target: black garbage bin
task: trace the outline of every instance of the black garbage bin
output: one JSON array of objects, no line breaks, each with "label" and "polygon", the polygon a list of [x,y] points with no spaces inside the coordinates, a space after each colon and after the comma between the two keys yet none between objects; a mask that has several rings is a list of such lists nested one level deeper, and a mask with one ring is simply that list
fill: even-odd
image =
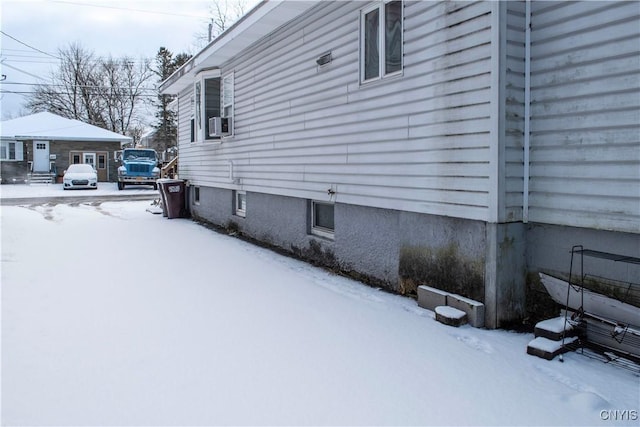
[{"label": "black garbage bin", "polygon": [[182,180],[168,179],[158,180],[158,184],[162,187],[161,192],[163,195],[163,203],[166,207],[167,215],[168,219],[177,218],[181,218],[186,216],[185,202],[186,186],[185,182]]}]

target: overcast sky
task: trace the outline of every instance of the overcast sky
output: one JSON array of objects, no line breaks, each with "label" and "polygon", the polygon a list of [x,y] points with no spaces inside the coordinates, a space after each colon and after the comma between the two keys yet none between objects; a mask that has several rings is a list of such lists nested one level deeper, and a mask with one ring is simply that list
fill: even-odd
[{"label": "overcast sky", "polygon": [[92,51],[98,56],[127,56],[137,59],[144,57],[153,58],[162,45],[175,54],[182,52],[194,53],[198,51],[196,35],[206,36],[209,10],[212,0],[131,0],[127,1],[109,0],[0,0],[1,31],[0,38],[0,54],[2,78],[0,100],[2,120],[18,117],[25,112],[22,106],[24,99],[22,95],[10,92],[29,92],[37,77],[47,78],[52,69],[56,69],[59,63],[54,57],[59,49],[68,47],[70,43],[78,43],[87,50]]}]

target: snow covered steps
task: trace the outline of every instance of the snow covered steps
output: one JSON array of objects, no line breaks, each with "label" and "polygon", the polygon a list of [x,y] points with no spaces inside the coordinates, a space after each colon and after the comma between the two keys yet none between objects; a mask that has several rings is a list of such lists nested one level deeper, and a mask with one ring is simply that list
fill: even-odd
[{"label": "snow covered steps", "polygon": [[[464,321],[459,318],[460,324],[469,323],[471,326],[480,328],[484,326],[484,304],[474,300],[458,295],[427,286],[423,285],[418,287],[418,305],[429,310],[436,311],[436,320],[440,321],[437,314],[436,308],[441,307],[447,307],[455,309],[467,315]],[[454,318],[460,314],[450,310],[442,309],[439,318],[450,317],[449,321],[455,323]],[[443,321],[442,323],[450,324]]]},{"label": "snow covered steps", "polygon": [[[548,360],[552,360],[556,356],[574,349],[579,340],[580,330],[574,327],[571,322],[565,320],[564,315],[559,317],[546,320],[537,323],[534,330],[535,339],[530,342],[527,347],[527,354],[533,355]],[[564,343],[562,342],[564,330]]]}]

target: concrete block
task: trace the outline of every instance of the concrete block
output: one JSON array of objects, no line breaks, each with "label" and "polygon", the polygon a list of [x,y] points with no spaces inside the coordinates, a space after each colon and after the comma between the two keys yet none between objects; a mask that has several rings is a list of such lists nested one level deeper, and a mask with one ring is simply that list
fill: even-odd
[{"label": "concrete block", "polygon": [[423,285],[418,287],[418,305],[423,308],[435,311],[435,308],[439,306],[443,306],[447,305],[447,296],[449,293],[438,289]]},{"label": "concrete block", "polygon": [[564,315],[556,318],[546,320],[536,323],[534,331],[535,337],[543,337],[548,339],[557,341],[562,339],[564,329],[564,336],[569,337],[578,336],[580,332],[577,328],[575,328],[569,320],[565,323]]},{"label": "concrete block", "polygon": [[551,360],[556,356],[567,352],[571,350],[573,344],[577,341],[577,337],[572,337],[565,339],[564,347],[561,341],[556,341],[541,337],[537,337],[528,344],[527,349],[527,354],[539,357],[547,360]]},{"label": "concrete block", "polygon": [[435,308],[435,320],[446,325],[457,327],[467,323],[467,316],[465,312],[449,306],[439,306]]},{"label": "concrete block", "polygon": [[468,322],[471,326],[480,328],[484,327],[485,307],[483,303],[455,294],[449,294],[447,297],[447,305],[453,307],[466,313],[468,318]]}]

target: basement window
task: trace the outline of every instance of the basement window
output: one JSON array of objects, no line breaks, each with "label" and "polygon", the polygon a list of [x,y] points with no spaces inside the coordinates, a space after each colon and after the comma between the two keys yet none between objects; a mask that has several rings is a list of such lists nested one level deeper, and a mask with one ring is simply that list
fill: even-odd
[{"label": "basement window", "polygon": [[193,202],[195,205],[199,205],[200,203],[200,187],[196,186],[194,187],[193,188]]},{"label": "basement window", "polygon": [[241,217],[246,217],[246,191],[235,191],[234,200],[234,214]]},{"label": "basement window", "polygon": [[325,202],[315,201],[311,201],[310,205],[311,217],[311,234],[332,239],[334,238],[334,204]]}]

